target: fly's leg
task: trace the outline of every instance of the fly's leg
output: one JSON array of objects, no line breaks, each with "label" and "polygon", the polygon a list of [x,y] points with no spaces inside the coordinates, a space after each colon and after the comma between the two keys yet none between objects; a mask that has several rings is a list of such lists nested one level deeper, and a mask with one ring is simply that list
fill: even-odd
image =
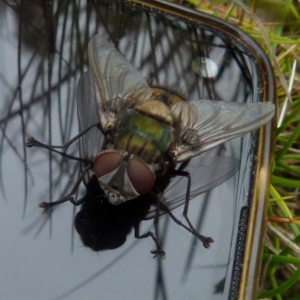
[{"label": "fly's leg", "polygon": [[206,248],[210,248],[210,244],[214,242],[214,241],[211,237],[207,237],[200,234],[197,231],[193,226],[190,221],[188,217],[188,208],[190,197],[191,180],[190,173],[185,171],[176,170],[172,170],[172,172],[178,176],[182,176],[187,177],[188,181],[186,193],[185,205],[184,206],[183,215],[185,219],[189,226],[189,227],[186,226],[179,221],[170,211],[166,206],[161,203],[162,209],[166,211],[170,216],[173,220],[176,223],[184,228],[190,232],[202,242],[204,247]]},{"label": "fly's leg", "polygon": [[135,227],[135,238],[140,239],[151,237],[155,243],[156,245],[156,250],[151,250],[150,253],[155,255],[152,257],[155,258],[158,256],[163,259],[165,259],[166,256],[165,253],[162,248],[159,242],[157,237],[154,235],[152,231],[148,231],[147,233],[140,235],[139,232],[139,225],[138,223]]},{"label": "fly's leg", "polygon": [[71,191],[64,197],[58,200],[51,202],[42,202],[37,205],[41,208],[43,208],[43,214],[48,214],[52,207],[66,202],[69,201],[74,205],[78,206],[79,205],[83,203],[83,198],[77,201],[74,200],[74,194],[75,194],[77,190],[87,171],[90,169],[91,165],[89,164],[79,177],[76,182]]},{"label": "fly's leg", "polygon": [[57,146],[49,145],[42,143],[38,141],[34,138],[32,137],[28,137],[26,142],[26,146],[29,147],[38,147],[46,149],[57,153],[65,157],[75,160],[84,162],[88,162],[86,160],[76,157],[72,156],[56,150],[57,149],[63,149],[65,150],[76,141],[81,137],[87,132],[91,129],[96,126],[99,126],[99,123],[97,123],[92,125],[74,137],[69,141],[65,144],[61,146]]},{"label": "fly's leg", "polygon": [[135,224],[135,237],[139,239],[146,238],[150,236],[152,238],[156,245],[156,250],[151,250],[150,253],[155,255],[152,257],[155,258],[158,256],[163,259],[165,259],[166,255],[159,242],[158,235],[158,225],[160,209],[160,197],[157,197],[156,206],[156,212],[155,217],[153,222],[154,224],[155,229],[155,233],[154,235],[152,231],[149,231],[146,233],[142,235],[139,234],[139,222],[136,226]]},{"label": "fly's leg", "polygon": [[161,247],[160,243],[158,241],[159,232],[158,227],[160,212],[160,197],[157,197],[156,206],[156,211],[154,221],[153,220],[155,231],[155,239],[157,240],[154,240],[156,244],[156,250],[152,250],[151,253],[154,254],[154,259],[157,255],[158,256],[164,259],[165,259],[165,253]]},{"label": "fly's leg", "polygon": [[44,148],[49,150],[54,149],[60,148],[61,149],[66,149],[77,140],[87,132],[94,127],[99,125],[99,123],[95,123],[74,137],[69,141],[65,144],[61,146],[55,146],[44,144],[31,137],[28,138],[26,144],[27,147],[39,147]]},{"label": "fly's leg", "polygon": [[191,233],[199,239],[203,244],[205,248],[209,248],[210,247],[210,243],[213,243],[214,241],[212,238],[201,235],[197,232],[189,221],[188,219],[188,223],[190,227],[188,227],[181,222],[181,221],[176,218],[168,208],[168,207],[162,204],[161,205],[162,209],[167,213],[168,213],[171,218],[174,222],[180,226],[181,226],[189,232]]},{"label": "fly's leg", "polygon": [[52,152],[58,153],[59,154],[63,157],[77,161],[85,163],[89,163],[90,161],[77,157],[67,154],[63,152],[61,152],[53,148],[50,147],[53,147],[39,142],[32,137],[28,137],[27,139],[26,146],[29,147],[37,147],[44,148]]}]

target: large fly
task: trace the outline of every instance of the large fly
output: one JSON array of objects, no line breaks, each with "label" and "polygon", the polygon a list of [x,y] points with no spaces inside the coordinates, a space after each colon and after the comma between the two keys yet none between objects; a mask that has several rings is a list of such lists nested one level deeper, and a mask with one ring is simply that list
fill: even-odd
[{"label": "large fly", "polygon": [[[154,210],[149,209],[148,217],[154,217],[156,221],[160,213],[166,213],[182,204],[185,204],[183,214],[188,224],[187,229],[200,239],[208,249],[213,239],[201,235],[194,229],[187,216],[189,200],[228,179],[237,169],[237,162],[223,157],[215,158],[212,164],[217,162],[221,171],[213,175],[207,171],[211,167],[205,166],[206,170],[199,178],[195,178],[182,168],[176,168],[180,162],[184,166],[194,157],[230,139],[241,136],[264,125],[274,116],[275,106],[271,103],[240,103],[206,100],[185,101],[183,97],[164,88],[149,86],[146,80],[123,56],[110,42],[100,35],[96,35],[90,40],[88,48],[89,70],[82,75],[77,86],[77,105],[79,124],[79,135],[63,146],[47,146],[30,137],[27,142],[27,146],[37,146],[56,151],[55,148],[68,148],[76,139],[80,138],[81,175],[71,193],[59,200],[51,203],[43,202],[39,205],[46,212],[53,206],[69,200],[76,205],[83,203],[74,201],[73,196],[82,179],[87,184],[92,172],[96,177],[100,186],[111,205],[123,205],[139,197],[151,193],[159,196]],[[168,194],[169,189],[161,190],[159,184],[167,175],[173,178],[179,175],[187,178],[187,186],[185,190],[171,198]],[[165,255],[154,237],[157,247],[156,254]],[[180,179],[171,179],[172,184]],[[198,184],[202,179],[204,184]]]}]

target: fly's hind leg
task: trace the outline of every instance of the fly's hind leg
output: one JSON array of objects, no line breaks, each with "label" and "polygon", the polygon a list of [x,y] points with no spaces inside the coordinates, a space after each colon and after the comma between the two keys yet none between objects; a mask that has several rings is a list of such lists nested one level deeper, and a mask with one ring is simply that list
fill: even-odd
[{"label": "fly's hind leg", "polygon": [[190,197],[191,180],[190,173],[185,171],[177,170],[171,170],[173,171],[175,175],[187,177],[188,181],[186,193],[185,205],[184,206],[183,215],[187,223],[188,223],[189,227],[188,227],[179,221],[170,211],[163,203],[160,204],[162,209],[168,213],[174,222],[181,226],[191,233],[200,240],[205,248],[210,248],[210,244],[214,242],[214,241],[211,237],[207,237],[200,234],[197,231],[193,226],[190,221],[188,217],[188,208]]}]

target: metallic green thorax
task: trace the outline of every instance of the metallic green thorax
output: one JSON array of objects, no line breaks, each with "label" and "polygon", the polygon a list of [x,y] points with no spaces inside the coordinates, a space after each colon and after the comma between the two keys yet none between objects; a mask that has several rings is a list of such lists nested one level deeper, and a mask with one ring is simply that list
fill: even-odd
[{"label": "metallic green thorax", "polygon": [[143,114],[131,108],[124,116],[117,125],[113,134],[114,149],[128,152],[130,154],[134,154],[145,160],[148,163],[159,163],[166,159],[165,155],[174,141],[174,130],[172,126],[163,123],[149,116]]}]

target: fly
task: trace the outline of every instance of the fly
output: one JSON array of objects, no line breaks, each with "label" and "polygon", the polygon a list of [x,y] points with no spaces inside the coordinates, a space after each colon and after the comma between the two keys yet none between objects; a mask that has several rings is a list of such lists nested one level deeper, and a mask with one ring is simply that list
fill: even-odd
[{"label": "fly", "polygon": [[[142,195],[162,193],[155,206],[155,214],[149,215],[158,217],[160,210],[160,204],[166,208],[165,213],[181,204],[185,204],[183,213],[191,232],[200,239],[208,249],[213,239],[198,234],[188,219],[188,203],[190,199],[228,179],[237,170],[237,163],[219,162],[230,167],[223,171],[227,176],[215,175],[211,184],[198,189],[189,172],[174,167],[180,163],[185,164],[194,157],[226,141],[241,136],[266,124],[274,116],[275,106],[271,103],[241,103],[206,100],[185,101],[183,97],[160,87],[150,87],[145,79],[123,56],[110,42],[100,35],[96,35],[90,40],[88,48],[89,70],[82,75],[77,85],[77,107],[79,123],[79,135],[63,146],[50,146],[41,143],[32,138],[28,139],[27,146],[40,146],[57,152],[56,148],[66,148],[79,138],[80,139],[81,175],[72,192],[62,199],[49,203],[43,202],[39,205],[47,212],[52,206],[70,200],[74,205],[73,195],[82,180],[87,184],[92,172],[96,177],[100,186],[111,205],[122,205]],[[164,191],[158,191],[159,182],[166,176],[166,175],[187,177],[187,186],[184,192],[171,199],[165,196]],[[158,255],[164,252],[157,246]]]}]

